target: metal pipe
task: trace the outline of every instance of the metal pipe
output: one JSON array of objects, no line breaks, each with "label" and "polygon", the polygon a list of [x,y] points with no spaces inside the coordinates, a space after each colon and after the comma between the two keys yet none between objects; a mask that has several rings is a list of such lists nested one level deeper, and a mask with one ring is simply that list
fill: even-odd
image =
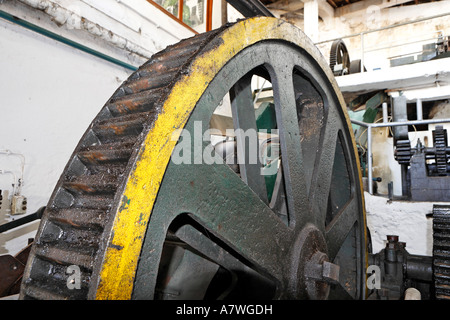
[{"label": "metal pipe", "polygon": [[88,47],[64,37],[31,23],[10,14],[1,10],[0,11],[0,17],[6,20],[21,26],[45,36],[52,39],[65,44],[82,51],[107,61],[133,71],[137,70],[137,67],[131,65],[107,55]]},{"label": "metal pipe", "polygon": [[409,279],[413,279],[425,281],[430,282],[433,278],[433,257],[414,255],[408,255],[406,261],[406,277]]},{"label": "metal pipe", "polygon": [[14,172],[13,171],[5,170],[0,169],[0,174],[10,174],[14,177],[13,178],[14,181],[12,187],[13,185],[13,195],[16,195],[16,186],[17,178]]},{"label": "metal pipe", "polygon": [[436,119],[418,120],[414,120],[402,122],[377,123],[368,123],[354,119],[352,119],[351,122],[357,125],[359,125],[365,127],[373,127],[371,128],[379,127],[400,126],[412,125],[431,124],[446,123],[450,123],[450,119]]},{"label": "metal pipe", "polygon": [[[382,47],[377,47],[374,49],[367,50],[364,52],[371,52],[388,49],[398,47],[404,46],[406,45],[418,43],[431,41],[436,40],[436,36],[432,38],[424,39],[412,41],[394,45]],[[419,51],[417,53],[421,52],[423,51]],[[432,32],[435,33],[437,32]],[[398,55],[401,56],[403,55]],[[398,56],[393,56],[396,57]],[[405,53],[404,55],[406,55]]]},{"label": "metal pipe", "polygon": [[367,173],[368,179],[368,188],[369,194],[373,194],[372,167],[372,160],[373,162],[372,153],[372,128],[368,126],[367,131],[367,140],[368,146],[367,151],[368,175]]},{"label": "metal pipe", "polygon": [[0,233],[2,233],[10,230],[20,226],[38,219],[41,219],[44,211],[45,211],[46,207],[44,206],[39,209],[35,212],[26,216],[23,217],[4,224],[0,225]]},{"label": "metal pipe", "polygon": [[383,102],[382,105],[383,122],[383,123],[387,123],[389,122],[388,119],[388,114],[387,103],[385,102]]},{"label": "metal pipe", "polygon": [[361,61],[360,72],[363,73],[364,73],[364,33],[361,33]]},{"label": "metal pipe", "polygon": [[24,176],[25,157],[23,154],[19,153],[11,152],[12,151],[5,149],[7,150],[0,150],[0,154],[16,156],[20,158],[21,160],[21,174],[19,179],[17,182],[17,189],[15,189],[15,193],[13,194],[17,195],[21,194],[21,189],[24,182],[23,180]]},{"label": "metal pipe", "polygon": [[423,114],[422,101],[421,99],[417,99],[416,102],[416,106],[417,120],[423,120]]}]

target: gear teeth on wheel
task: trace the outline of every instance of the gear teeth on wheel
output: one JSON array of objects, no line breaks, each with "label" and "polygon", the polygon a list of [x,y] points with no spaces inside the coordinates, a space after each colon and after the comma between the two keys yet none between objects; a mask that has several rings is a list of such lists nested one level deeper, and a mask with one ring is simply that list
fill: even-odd
[{"label": "gear teeth on wheel", "polygon": [[114,118],[108,119],[101,121],[93,126],[93,130],[96,135],[102,143],[114,142],[116,138],[124,137],[137,136],[143,131],[145,123],[152,120],[154,118],[154,114],[151,112],[144,112],[142,113],[132,114]]},{"label": "gear teeth on wheel", "polygon": [[155,89],[165,86],[169,82],[175,77],[178,71],[178,67],[173,69],[169,70],[157,77],[149,78],[145,77],[134,80],[127,83],[123,85],[123,89],[126,94],[131,94],[138,93],[144,91]]},{"label": "gear teeth on wheel", "polygon": [[447,145],[447,131],[440,125],[435,128],[434,134],[434,144],[436,152],[435,153],[437,173],[443,176],[447,175],[447,151],[446,153]]},{"label": "gear teeth on wheel", "polygon": [[434,205],[433,210],[433,266],[434,272],[435,294],[437,300],[450,300],[450,206],[446,205]]},{"label": "gear teeth on wheel", "polygon": [[70,209],[54,210],[50,210],[48,214],[48,219],[57,223],[70,226],[75,228],[86,229],[96,229],[100,231],[104,229],[105,225],[106,212],[102,210],[88,209],[80,208],[82,209]]},{"label": "gear teeth on wheel", "polygon": [[82,163],[92,170],[96,167],[107,164],[119,163],[127,162],[131,156],[133,146],[135,141],[131,140],[129,141],[117,142],[108,144],[104,144],[85,148],[78,153],[78,157]]},{"label": "gear teeth on wheel", "polygon": [[398,162],[399,164],[408,165],[410,164],[412,154],[411,149],[410,141],[408,140],[398,140],[396,143],[396,148],[394,154],[395,158]]},{"label": "gear teeth on wheel", "polygon": [[[155,119],[158,112],[158,103],[164,100],[172,85],[205,43],[225,28],[221,28],[182,41],[156,54],[136,71],[118,88],[99,113],[81,140],[58,183],[41,220],[41,224],[32,249],[21,289],[21,299],[87,299],[94,263],[101,251],[105,228],[111,218],[110,214],[116,193],[132,163],[135,146],[139,144],[142,135]],[[69,290],[67,283],[67,268],[72,265],[78,266],[81,271],[81,290]]]},{"label": "gear teeth on wheel", "polygon": [[117,98],[111,99],[109,104],[106,105],[112,115],[117,117],[123,115],[144,112],[153,110],[155,104],[162,95],[163,97],[165,90],[161,88],[149,90],[133,94],[131,94]]}]

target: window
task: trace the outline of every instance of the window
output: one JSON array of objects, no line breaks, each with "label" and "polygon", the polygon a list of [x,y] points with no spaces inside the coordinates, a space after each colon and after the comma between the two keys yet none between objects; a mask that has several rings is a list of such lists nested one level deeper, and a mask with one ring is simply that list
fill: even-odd
[{"label": "window", "polygon": [[212,22],[212,0],[146,0],[166,13],[172,18],[191,30],[196,33],[200,33],[211,30]]}]

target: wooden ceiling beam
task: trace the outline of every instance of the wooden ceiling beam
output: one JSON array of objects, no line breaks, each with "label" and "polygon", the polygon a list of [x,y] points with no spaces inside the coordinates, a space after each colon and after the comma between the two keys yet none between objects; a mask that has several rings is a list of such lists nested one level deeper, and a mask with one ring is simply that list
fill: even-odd
[{"label": "wooden ceiling beam", "polygon": [[336,3],[332,0],[327,0],[327,1],[333,8],[337,8],[337,7]]},{"label": "wooden ceiling beam", "polygon": [[289,11],[297,11],[303,8],[305,6],[304,5],[303,1],[299,0],[279,0],[277,1],[272,3],[268,5],[267,4],[267,8],[272,9],[282,10]]}]

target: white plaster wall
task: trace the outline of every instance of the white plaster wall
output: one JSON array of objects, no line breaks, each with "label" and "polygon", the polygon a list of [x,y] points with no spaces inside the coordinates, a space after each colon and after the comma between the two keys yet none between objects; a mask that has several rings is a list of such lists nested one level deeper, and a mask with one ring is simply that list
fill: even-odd
[{"label": "white plaster wall", "polygon": [[[92,120],[107,100],[132,71],[88,54],[4,20],[0,18],[0,149],[22,154],[25,158],[24,176],[22,194],[28,198],[27,214],[34,213],[40,206],[45,206],[74,148]],[[53,32],[132,65],[138,66],[144,62],[154,53],[163,49],[168,45],[193,35],[191,31],[182,26],[145,1],[123,0],[85,0],[81,1],[53,0],[51,6],[44,6],[48,1],[17,0],[0,2],[0,9]],[[35,221],[0,235],[0,254],[15,254],[26,246],[28,238],[34,237],[39,222]],[[20,177],[20,157],[0,154],[0,170],[10,170]],[[0,189],[7,190],[12,194],[12,175],[0,174]],[[81,23],[81,17],[97,24],[99,30],[88,30]],[[100,30],[111,30],[105,35],[99,36],[94,33]],[[0,224],[13,219],[4,215],[0,220]],[[44,12],[34,7],[45,7]],[[123,44],[122,38],[130,41]],[[215,8],[216,16],[221,13]]]},{"label": "white plaster wall", "polygon": [[[1,113],[0,122],[0,150],[10,150],[24,155],[25,159],[23,194],[28,198],[28,213],[34,212],[40,207],[46,205],[49,197],[63,169],[80,138],[99,110],[114,91],[129,75],[130,71],[99,59],[10,23],[0,20],[0,106]],[[0,168],[16,171],[19,176],[20,164],[18,157],[0,155]],[[11,190],[11,176],[0,175],[0,184],[2,189]],[[7,238],[6,248],[16,251],[16,246],[9,243],[17,233],[11,232],[0,235]]]},{"label": "white plaster wall", "polygon": [[386,246],[386,235],[399,235],[399,241],[406,242],[406,248],[409,253],[414,254],[432,256],[433,243],[432,219],[426,217],[427,214],[432,213],[434,204],[449,204],[442,202],[425,202],[403,201],[390,201],[385,197],[371,195],[365,192],[365,200],[367,220],[367,225],[371,233],[373,249],[373,253],[377,253]]},{"label": "white plaster wall", "polygon": [[51,31],[82,43],[100,51],[107,50],[109,54],[134,61],[138,65],[148,59],[150,55],[163,49],[168,45],[175,43],[184,38],[192,36],[193,32],[183,27],[160,10],[146,1],[126,0],[16,0],[5,3],[1,5],[10,13],[18,16],[38,25],[42,26]]}]

